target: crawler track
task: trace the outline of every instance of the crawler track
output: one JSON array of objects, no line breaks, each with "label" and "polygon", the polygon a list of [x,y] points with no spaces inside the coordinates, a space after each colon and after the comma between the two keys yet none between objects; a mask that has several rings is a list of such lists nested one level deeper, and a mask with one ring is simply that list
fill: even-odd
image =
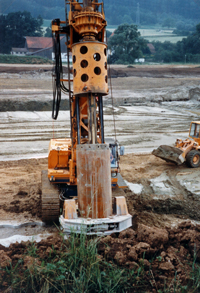
[{"label": "crawler track", "polygon": [[42,176],[41,174],[42,180],[42,219],[45,223],[52,222],[57,222],[60,214],[60,207],[59,190],[57,186],[50,183],[47,175],[47,171],[45,170],[46,171],[42,171]]}]

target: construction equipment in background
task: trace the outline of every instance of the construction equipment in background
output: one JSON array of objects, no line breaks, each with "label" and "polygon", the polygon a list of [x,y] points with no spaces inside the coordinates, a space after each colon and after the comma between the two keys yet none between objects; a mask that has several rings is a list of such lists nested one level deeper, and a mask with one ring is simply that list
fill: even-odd
[{"label": "construction equipment in background", "polygon": [[176,141],[174,146],[160,145],[157,149],[153,150],[152,154],[168,162],[172,162],[178,165],[182,165],[185,161],[189,167],[196,168],[200,166],[200,121],[192,121],[190,127],[189,136],[191,139],[187,138],[186,140],[178,139]]},{"label": "construction equipment in background", "polygon": [[[127,186],[119,173],[119,156],[123,154],[123,150],[114,139],[109,139],[107,144],[105,143],[103,110],[103,96],[108,95],[107,52],[107,46],[105,42],[105,28],[107,24],[104,15],[103,3],[98,3],[98,0],[84,0],[80,2],[73,0],[65,1],[65,7],[66,21],[52,20],[52,29],[55,59],[55,64],[53,74],[53,105],[52,118],[57,120],[61,98],[61,91],[69,94],[71,130],[71,138],[51,139],[49,147],[48,164],[48,171],[42,171],[42,221],[49,222],[59,219],[64,232],[74,231],[78,232],[82,231],[88,234],[109,234],[122,231],[132,225],[132,217],[128,212],[125,197],[119,195],[113,197],[111,192],[118,193],[119,189]],[[60,35],[66,35],[66,40],[68,63],[68,78],[64,80],[62,66],[60,40]],[[73,68],[70,68],[69,57],[71,51]],[[73,80],[70,79],[70,71],[73,75]]]}]

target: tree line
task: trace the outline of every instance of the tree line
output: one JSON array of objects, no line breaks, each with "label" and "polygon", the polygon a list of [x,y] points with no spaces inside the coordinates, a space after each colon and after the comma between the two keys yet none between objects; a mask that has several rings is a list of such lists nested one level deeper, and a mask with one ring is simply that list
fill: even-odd
[{"label": "tree line", "polygon": [[[106,17],[109,25],[118,25],[126,22],[129,23],[136,23],[137,3],[139,3],[140,11],[140,23],[143,25],[158,24],[156,23],[162,24],[164,20],[168,18],[172,18],[176,21],[195,20],[197,24],[199,18],[200,12],[200,0],[153,0],[149,1],[145,0],[114,0],[104,0],[104,4]],[[64,20],[65,18],[64,0],[18,0],[11,3],[6,0],[0,0],[0,12],[4,14],[11,12],[15,12],[21,10],[31,11],[31,14],[35,17],[40,14],[44,19],[49,19],[60,18]]]},{"label": "tree line", "polygon": [[158,42],[153,42],[156,52],[154,56],[153,55],[153,60],[157,62],[164,62],[168,63],[175,62],[185,62],[191,63],[189,62],[199,63],[200,61],[200,22],[196,27],[195,31],[186,38],[183,38],[183,40],[178,42],[174,44],[170,42],[167,41],[163,43],[156,41]]},{"label": "tree line", "polygon": [[0,25],[1,29],[0,36],[0,53],[7,54],[11,53],[11,48],[14,47],[18,48],[20,47],[24,47],[25,43],[25,36],[41,36],[43,35],[42,28],[43,20],[41,16],[39,16],[36,18],[32,17],[30,12],[25,11],[21,12],[19,11],[14,13],[10,13],[7,15],[0,15]]},{"label": "tree line", "polygon": [[[134,63],[136,59],[143,57],[150,58],[154,61],[159,62],[200,62],[200,22],[191,33],[190,31],[188,36],[175,44],[167,41],[163,43],[159,42],[152,42],[155,48],[155,53],[152,55],[147,45],[148,41],[141,37],[137,26],[133,24],[122,24],[115,30],[114,35],[108,38],[108,45],[111,53],[109,57],[109,63],[128,64]],[[15,13],[10,13],[7,15],[0,15],[0,24],[1,28],[0,37],[0,53],[9,54],[12,47],[24,47],[25,43],[25,36],[42,36],[43,34],[42,28],[43,20],[41,16],[35,18],[31,16],[31,13],[26,11],[22,12],[19,11]],[[50,29],[48,29],[46,36],[51,34]]]},{"label": "tree line", "polygon": [[108,44],[110,50],[109,63],[124,64],[130,64],[134,63],[136,59],[143,57],[146,59],[151,59],[152,61],[169,63],[174,62],[200,62],[200,23],[196,26],[195,31],[181,41],[174,44],[166,40],[164,43],[157,41],[152,43],[155,48],[155,53],[151,53],[148,46],[148,40],[144,40],[141,36],[136,25],[132,25],[126,24],[121,25],[115,30],[114,35],[109,37]]}]

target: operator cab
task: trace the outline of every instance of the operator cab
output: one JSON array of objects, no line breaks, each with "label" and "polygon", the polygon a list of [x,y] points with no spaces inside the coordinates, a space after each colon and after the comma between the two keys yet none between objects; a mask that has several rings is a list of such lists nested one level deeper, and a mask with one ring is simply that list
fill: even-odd
[{"label": "operator cab", "polygon": [[194,139],[196,138],[200,138],[200,122],[198,121],[196,122],[191,122],[190,130],[189,135],[190,137]]},{"label": "operator cab", "polygon": [[119,166],[119,157],[123,155],[124,155],[124,146],[119,146],[119,144],[115,139],[111,138],[105,138],[105,143],[109,145],[110,151],[110,157],[111,169],[114,168],[118,168]]}]

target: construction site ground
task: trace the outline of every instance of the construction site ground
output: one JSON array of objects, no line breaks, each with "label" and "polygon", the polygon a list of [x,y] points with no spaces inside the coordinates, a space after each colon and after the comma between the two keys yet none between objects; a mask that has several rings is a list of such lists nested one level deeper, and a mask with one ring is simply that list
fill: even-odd
[{"label": "construction site ground", "polygon": [[[119,142],[125,146],[126,153],[120,160],[120,166],[121,174],[129,186],[125,191],[129,211],[133,218],[133,228],[112,237],[106,237],[99,246],[99,254],[109,260],[114,260],[119,266],[132,268],[139,263],[145,254],[145,271],[149,270],[151,259],[156,256],[152,269],[153,275],[152,280],[152,292],[158,292],[166,280],[172,280],[176,271],[182,285],[187,279],[187,263],[192,262],[195,249],[198,262],[200,257],[200,168],[194,169],[188,168],[185,164],[178,166],[164,161],[151,155],[152,150],[162,144],[172,144],[176,138],[187,138],[190,122],[194,120],[199,120],[200,108],[199,103],[200,97],[199,78],[200,68],[194,65],[182,66],[169,66],[161,65],[137,66],[130,68],[123,66],[111,66],[113,96],[104,97],[105,131],[107,137],[116,136]],[[7,255],[13,262],[20,246],[16,244],[9,247],[12,242],[21,241],[47,239],[42,242],[46,250],[50,245],[58,243],[57,230],[55,226],[43,226],[41,222],[41,171],[47,169],[47,158],[49,138],[68,137],[70,133],[69,116],[69,110],[64,111],[64,107],[68,107],[67,95],[64,99],[58,121],[52,123],[51,114],[51,66],[40,66],[0,65],[0,170],[1,174],[0,195],[0,253],[0,264]]]}]

